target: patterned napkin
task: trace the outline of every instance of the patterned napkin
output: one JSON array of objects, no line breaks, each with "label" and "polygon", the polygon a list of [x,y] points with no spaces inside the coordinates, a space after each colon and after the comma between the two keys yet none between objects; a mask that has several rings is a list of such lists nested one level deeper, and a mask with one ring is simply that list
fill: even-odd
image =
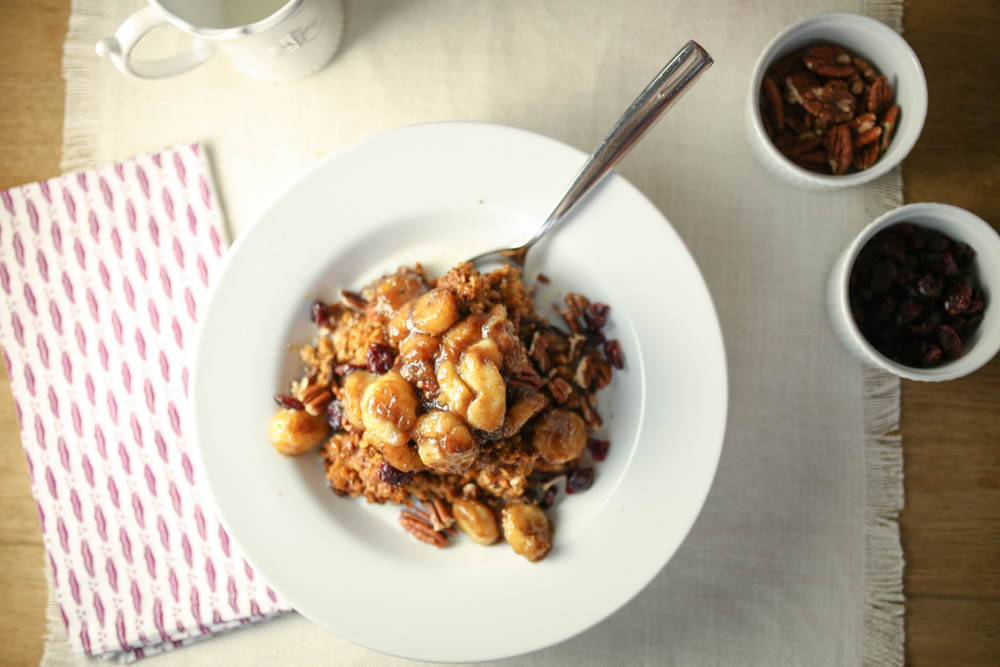
[{"label": "patterned napkin", "polygon": [[198,145],[186,145],[96,170],[80,172],[0,192],[0,338],[16,404],[24,450],[60,610],[73,648],[94,657],[115,657],[127,662],[289,610],[246,562],[217,519],[194,464],[187,396],[196,324],[224,250],[222,217],[204,154]]}]

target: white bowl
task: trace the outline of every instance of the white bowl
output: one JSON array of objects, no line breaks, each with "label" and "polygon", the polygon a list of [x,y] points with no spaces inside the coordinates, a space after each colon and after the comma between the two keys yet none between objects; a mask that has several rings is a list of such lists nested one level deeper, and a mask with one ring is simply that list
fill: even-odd
[{"label": "white bowl", "polygon": [[397,266],[420,261],[437,276],[456,262],[530,233],[586,157],[579,151],[542,136],[506,127],[475,123],[437,123],[392,130],[323,158],[281,192],[230,249],[201,324],[192,390],[196,440],[202,468],[223,523],[256,571],[297,611],[349,641],[397,656],[444,662],[491,660],[535,650],[566,639],[600,621],[633,597],[659,572],[690,530],[708,493],[721,452],[727,409],[726,355],[711,297],[692,257],[662,214],[622,176],[613,173],[560,230],[528,255],[527,278],[543,270],[552,282],[537,287],[536,302],[545,315],[571,289],[613,306],[606,334],[620,341],[627,362],[599,401],[606,423],[599,433],[613,444],[590,490],[550,509],[556,532],[553,551],[540,563],[529,563],[503,544],[485,548],[462,538],[440,551],[412,538],[397,524],[398,509],[334,496],[315,451],[293,458],[278,455],[265,439],[275,394],[297,376],[302,365],[288,343],[301,344],[315,335],[308,313],[312,299],[331,300],[341,287],[356,287]]},{"label": "white bowl", "polygon": [[[927,112],[928,96],[925,76],[917,56],[902,37],[880,21],[855,13],[831,12],[808,17],[788,27],[774,38],[761,53],[751,76],[745,116],[747,138],[753,153],[766,168],[778,178],[790,184],[807,189],[827,190],[861,184],[878,178],[900,163],[911,150],[921,133]],[[811,44],[828,42],[839,45],[864,59],[888,78],[895,94],[895,101],[900,107],[899,120],[889,148],[871,168],[855,173],[836,176],[819,174],[800,167],[782,155],[766,133],[760,117],[759,98],[763,77],[771,65],[786,54]]]},{"label": "white bowl", "polygon": [[[990,225],[974,214],[954,206],[936,203],[917,203],[900,207],[885,214],[868,225],[839,256],[829,277],[827,290],[829,315],[835,331],[845,348],[862,361],[904,378],[922,381],[946,381],[970,374],[986,364],[1000,351],[1000,306],[997,301],[1000,290],[1000,236]],[[963,355],[932,368],[919,368],[900,364],[882,355],[865,338],[856,324],[850,309],[848,290],[850,272],[860,251],[875,234],[886,228],[902,222],[909,222],[939,231],[954,240],[968,243],[978,253],[974,262],[979,281],[986,295],[986,307],[982,324],[968,340],[963,339]]]}]

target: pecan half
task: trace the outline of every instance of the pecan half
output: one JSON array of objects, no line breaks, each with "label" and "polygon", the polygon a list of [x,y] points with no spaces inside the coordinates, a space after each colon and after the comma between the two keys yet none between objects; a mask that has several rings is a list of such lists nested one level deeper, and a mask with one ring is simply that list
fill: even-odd
[{"label": "pecan half", "polygon": [[557,376],[552,378],[548,385],[549,390],[554,400],[558,403],[565,403],[572,393],[572,386],[564,379]]},{"label": "pecan half", "polygon": [[847,123],[854,134],[859,135],[864,133],[874,127],[877,121],[875,114],[870,112],[867,112],[859,115]]},{"label": "pecan half", "polygon": [[587,341],[587,337],[581,334],[574,333],[569,338],[569,349],[568,354],[570,361],[575,361],[582,356],[585,345]]},{"label": "pecan half", "polygon": [[537,389],[543,384],[543,380],[531,364],[527,364],[527,368],[517,375],[509,378],[508,383],[508,387],[519,387]]},{"label": "pecan half", "polygon": [[806,91],[810,90],[819,86],[819,82],[815,75],[808,71],[804,71],[792,75],[785,78],[786,99],[791,103],[800,105],[804,104],[803,98]]},{"label": "pecan half", "polygon": [[875,141],[860,148],[854,152],[853,165],[857,170],[863,170],[872,166],[877,160],[879,156],[879,144]]},{"label": "pecan half", "polygon": [[874,82],[878,76],[872,67],[866,61],[859,57],[853,57],[852,62],[863,77],[870,83]]},{"label": "pecan half", "polygon": [[830,173],[828,158],[828,153],[824,148],[811,152],[799,157],[795,162],[801,167],[814,172],[826,174]]},{"label": "pecan half", "polygon": [[455,520],[450,509],[442,499],[432,494],[429,501],[425,501],[426,512],[432,527],[437,531],[444,531],[454,525]]},{"label": "pecan half", "polygon": [[785,155],[788,155],[794,147],[798,140],[796,135],[786,130],[786,131],[779,134],[774,141],[775,145],[780,152]]},{"label": "pecan half", "polygon": [[569,311],[573,318],[578,319],[582,317],[584,309],[589,305],[589,300],[585,297],[576,293],[567,293],[564,298],[564,300],[569,309]]},{"label": "pecan half", "polygon": [[855,98],[849,91],[846,82],[839,80],[830,80],[822,87],[808,90],[804,95],[804,105],[807,111],[820,118],[837,123],[849,120],[854,116],[857,102]]},{"label": "pecan half", "polygon": [[791,53],[778,60],[770,69],[771,75],[778,81],[783,81],[786,77],[803,71],[804,67],[802,59],[803,51],[799,50]]},{"label": "pecan half", "polygon": [[793,146],[788,155],[793,160],[804,154],[812,151],[823,144],[823,138],[812,130],[799,135],[797,143]]},{"label": "pecan half", "polygon": [[874,126],[867,130],[867,131],[857,135],[853,140],[854,148],[856,149],[871,143],[877,142],[882,133],[882,126]]},{"label": "pecan half", "polygon": [[595,371],[594,364],[589,354],[580,360],[574,373],[573,379],[576,384],[583,389],[589,389],[595,378]]},{"label": "pecan half", "polygon": [[898,105],[894,104],[888,108],[883,117],[882,122],[883,131],[882,135],[881,148],[883,152],[888,149],[897,121],[900,109]]},{"label": "pecan half", "polygon": [[549,340],[548,336],[536,331],[533,335],[531,343],[528,352],[529,357],[535,361],[540,371],[544,373],[552,366],[548,354],[548,346]]},{"label": "pecan half", "polygon": [[780,90],[774,80],[769,76],[765,76],[762,83],[762,87],[770,109],[774,118],[776,130],[780,132],[785,127],[785,115],[784,104]]},{"label": "pecan half", "polygon": [[298,393],[297,397],[304,407],[305,411],[314,416],[318,416],[324,413],[327,405],[332,401],[333,397],[332,393],[328,387],[314,383],[309,383]]},{"label": "pecan half", "polygon": [[358,311],[363,311],[367,308],[368,304],[357,292],[346,290],[341,290],[340,295],[342,303],[349,308]]},{"label": "pecan half", "polygon": [[794,135],[799,135],[810,130],[815,118],[810,114],[806,113],[801,106],[795,105],[796,106],[786,107],[786,116],[785,120],[787,128],[791,130]]},{"label": "pecan half", "polygon": [[775,136],[774,126],[769,114],[765,113],[761,113],[761,120],[764,127],[765,131],[769,138],[773,140]]},{"label": "pecan half", "polygon": [[586,423],[592,430],[596,430],[602,427],[603,421],[597,411],[597,402],[596,395],[592,392],[588,392],[585,396],[584,400],[580,402],[580,408]]},{"label": "pecan half", "polygon": [[865,82],[861,75],[855,72],[848,80],[849,91],[856,96],[862,93],[865,87]]},{"label": "pecan half", "polygon": [[806,49],[803,60],[807,68],[822,76],[831,77],[848,77],[856,71],[855,67],[851,63],[851,56],[843,48],[832,45],[815,45]]},{"label": "pecan half", "polygon": [[595,371],[594,375],[595,379],[594,390],[600,390],[606,387],[610,384],[612,377],[612,373],[611,364],[599,356],[598,354],[594,353],[593,364]]},{"label": "pecan half", "polygon": [[832,173],[836,175],[845,174],[852,164],[853,156],[853,144],[850,129],[845,123],[834,127],[826,136],[826,146],[829,153],[829,162]]},{"label": "pecan half", "polygon": [[813,165],[827,165],[828,153],[824,150],[815,150],[808,153],[798,156],[797,161],[800,162]]},{"label": "pecan half", "polygon": [[417,539],[440,548],[448,544],[448,537],[434,528],[430,520],[419,514],[427,514],[418,510],[405,510],[400,513],[398,520],[400,524]]},{"label": "pecan half", "polygon": [[892,104],[893,96],[893,89],[884,75],[877,78],[870,87],[866,106],[867,110],[878,114]]},{"label": "pecan half", "polygon": [[555,310],[567,325],[568,328],[571,333],[579,333],[581,328],[579,322],[576,317],[573,316],[572,312],[562,310],[554,305]]}]

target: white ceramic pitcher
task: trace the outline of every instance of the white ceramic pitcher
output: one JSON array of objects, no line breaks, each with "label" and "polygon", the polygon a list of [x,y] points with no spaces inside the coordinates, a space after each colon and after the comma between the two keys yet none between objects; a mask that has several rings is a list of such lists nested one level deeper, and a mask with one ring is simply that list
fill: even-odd
[{"label": "white ceramic pitcher", "polygon": [[[116,31],[114,35],[99,42],[96,49],[99,55],[108,56],[119,70],[128,75],[150,79],[170,77],[190,70],[204,62],[218,50],[225,52],[242,71],[255,78],[265,80],[280,80],[300,78],[316,72],[332,58],[340,44],[344,25],[343,0],[149,0],[149,5],[130,16]],[[189,48],[172,56],[154,60],[133,58],[132,51],[146,34],[157,28],[172,26],[196,37]]]}]

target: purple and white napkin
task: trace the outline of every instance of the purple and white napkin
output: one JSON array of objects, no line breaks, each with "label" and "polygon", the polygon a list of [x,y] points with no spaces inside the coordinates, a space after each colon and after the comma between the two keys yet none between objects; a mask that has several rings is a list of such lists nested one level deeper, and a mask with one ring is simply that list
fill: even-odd
[{"label": "purple and white napkin", "polygon": [[217,518],[194,463],[187,397],[196,325],[225,248],[223,221],[203,150],[194,143],[98,169],[83,171],[0,192],[0,335],[16,405],[24,450],[59,605],[72,647],[88,655],[129,661],[290,610],[244,560]]}]

